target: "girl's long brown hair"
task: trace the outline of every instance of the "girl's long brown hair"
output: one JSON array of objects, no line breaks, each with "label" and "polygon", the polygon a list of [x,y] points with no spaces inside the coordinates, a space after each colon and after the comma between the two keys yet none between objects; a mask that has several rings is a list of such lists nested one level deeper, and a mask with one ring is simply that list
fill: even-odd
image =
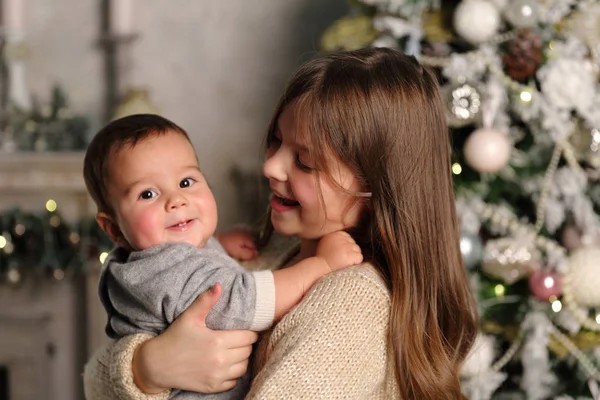
[{"label": "girl's long brown hair", "polygon": [[352,234],[366,257],[379,271],[392,293],[388,335],[388,352],[402,398],[407,399],[462,399],[459,377],[459,369],[473,342],[477,331],[475,306],[469,287],[459,248],[459,237],[450,167],[450,151],[449,136],[436,77],[413,58],[391,49],[369,48],[355,51],[333,53],[310,61],[301,67],[291,79],[277,107],[270,126],[267,141],[274,135],[279,116],[292,102],[297,105],[297,116],[302,134],[318,170],[327,171],[327,159],[333,155],[351,168],[371,196],[367,199],[357,197],[357,201],[365,202],[363,218]]}]

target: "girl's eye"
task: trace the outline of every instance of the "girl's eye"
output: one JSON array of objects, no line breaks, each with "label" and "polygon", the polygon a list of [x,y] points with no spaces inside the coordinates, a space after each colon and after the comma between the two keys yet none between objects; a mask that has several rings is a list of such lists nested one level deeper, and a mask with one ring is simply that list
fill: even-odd
[{"label": "girl's eye", "polygon": [[297,154],[295,162],[298,168],[303,171],[308,172],[313,171],[313,168],[305,164],[301,161],[299,156]]},{"label": "girl's eye", "polygon": [[146,200],[151,199],[157,196],[158,195],[155,191],[151,190],[145,190],[140,194],[139,199],[143,199]]},{"label": "girl's eye", "polygon": [[180,182],[179,186],[181,187],[179,188],[186,188],[192,186],[192,185],[197,182],[192,178],[186,178],[181,181]]}]

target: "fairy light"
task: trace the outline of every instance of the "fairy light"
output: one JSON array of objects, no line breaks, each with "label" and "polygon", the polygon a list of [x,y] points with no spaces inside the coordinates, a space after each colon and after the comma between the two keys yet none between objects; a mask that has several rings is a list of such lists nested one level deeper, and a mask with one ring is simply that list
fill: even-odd
[{"label": "fairy light", "polygon": [[505,293],[505,286],[501,284],[497,284],[494,288],[494,292],[497,297],[503,297]]},{"label": "fairy light", "polygon": [[53,275],[55,279],[60,281],[60,280],[64,279],[65,275],[65,272],[61,269],[56,269],[53,271]]},{"label": "fairy light", "polygon": [[99,260],[101,263],[105,263],[104,262],[108,256],[108,253],[106,252],[102,252],[99,256]]},{"label": "fairy light", "polygon": [[74,244],[78,244],[80,241],[80,236],[78,233],[74,232],[72,232],[69,236],[69,240]]},{"label": "fairy light", "polygon": [[52,199],[49,199],[45,204],[47,211],[52,212],[56,211],[57,207],[57,203]]},{"label": "fairy light", "polygon": [[18,236],[22,236],[25,232],[26,230],[25,226],[22,224],[17,224],[15,227],[15,232]]},{"label": "fairy light", "polygon": [[596,319],[596,323],[600,324],[600,314],[599,312],[596,316],[595,321]]},{"label": "fairy light", "polygon": [[6,246],[7,242],[6,238],[5,237],[0,235],[0,249],[2,249]]},{"label": "fairy light", "polygon": [[462,170],[462,166],[458,163],[453,163],[451,169],[453,174],[457,175],[461,174]]},{"label": "fairy light", "polygon": [[532,93],[529,91],[525,90],[521,92],[519,97],[522,101],[527,103],[531,101],[532,99]]},{"label": "fairy light", "polygon": [[551,306],[553,311],[556,313],[560,312],[562,309],[562,304],[560,300],[556,300],[554,301],[553,301]]},{"label": "fairy light", "polygon": [[53,215],[49,220],[50,225],[53,227],[57,227],[59,226],[61,222],[60,217],[56,216],[58,215]]}]

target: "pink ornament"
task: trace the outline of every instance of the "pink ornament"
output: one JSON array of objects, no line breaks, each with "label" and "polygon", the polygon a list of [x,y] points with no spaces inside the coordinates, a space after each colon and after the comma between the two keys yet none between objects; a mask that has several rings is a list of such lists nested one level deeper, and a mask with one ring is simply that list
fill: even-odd
[{"label": "pink ornament", "polygon": [[566,225],[562,232],[561,239],[562,244],[565,248],[570,251],[576,250],[582,246],[581,234],[575,226],[571,225]]},{"label": "pink ornament", "polygon": [[549,300],[553,296],[559,296],[562,292],[562,275],[556,272],[540,270],[536,270],[529,278],[529,287],[534,296],[541,300],[545,301]]},{"label": "pink ornament", "polygon": [[582,247],[595,246],[600,246],[600,235],[596,234],[586,235],[582,235],[579,229],[572,225],[567,225],[563,230],[561,236],[561,242],[565,248],[571,252],[578,249]]},{"label": "pink ornament", "polygon": [[511,144],[505,134],[494,129],[488,128],[481,128],[472,133],[466,141],[464,149],[464,153],[467,163],[476,170],[480,172],[495,173],[507,165],[512,148]]}]

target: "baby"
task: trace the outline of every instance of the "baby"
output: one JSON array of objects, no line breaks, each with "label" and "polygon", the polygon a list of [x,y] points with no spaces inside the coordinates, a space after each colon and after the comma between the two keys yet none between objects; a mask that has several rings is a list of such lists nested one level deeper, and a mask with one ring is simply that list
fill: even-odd
[{"label": "baby", "polygon": [[[347,232],[337,232],[326,236],[319,242],[316,255],[281,270],[248,272],[229,255],[247,259],[256,255],[253,241],[239,232],[221,237],[230,255],[214,237],[217,224],[217,209],[214,197],[199,167],[194,149],[185,131],[174,123],[157,115],[141,114],[119,119],[110,123],[95,136],[87,150],[84,163],[84,176],[87,188],[97,207],[96,221],[117,247],[105,260],[100,277],[99,295],[108,315],[106,332],[113,339],[140,332],[161,333],[203,292],[220,283],[223,288],[222,295],[207,317],[207,326],[212,329],[236,329],[265,330],[297,304],[312,285],[325,274],[362,262],[361,250]],[[246,380],[242,380],[234,390],[214,395],[175,391],[176,398],[213,398],[226,399],[244,397]]]}]

